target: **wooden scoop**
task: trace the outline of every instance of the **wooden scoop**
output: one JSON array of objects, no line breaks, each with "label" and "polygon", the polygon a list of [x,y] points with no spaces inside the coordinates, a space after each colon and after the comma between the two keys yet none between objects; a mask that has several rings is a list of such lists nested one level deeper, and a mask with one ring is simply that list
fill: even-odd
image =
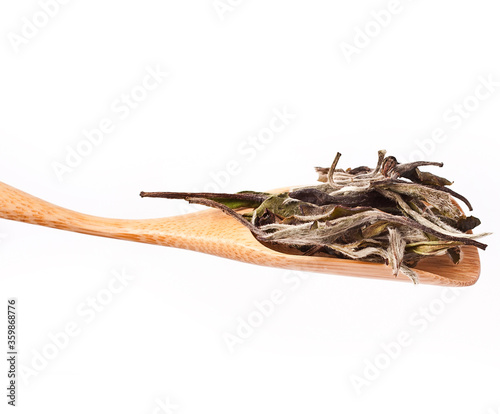
[{"label": "wooden scoop", "polygon": [[[395,279],[389,266],[382,264],[334,258],[292,255],[282,253],[269,249],[257,241],[246,227],[219,210],[211,209],[185,215],[154,219],[140,219],[134,220],[103,218],[80,213],[54,205],[0,182],[0,218],[45,226],[75,232],[99,236],[186,249],[259,265],[305,271],[369,278],[401,281],[408,282],[408,278],[401,274]],[[463,246],[463,261],[455,266],[447,256],[432,257],[421,260],[415,270],[419,276],[420,283],[447,286],[470,286],[476,282],[480,273],[480,263],[477,248],[472,246]],[[275,191],[286,191],[282,189]]]}]

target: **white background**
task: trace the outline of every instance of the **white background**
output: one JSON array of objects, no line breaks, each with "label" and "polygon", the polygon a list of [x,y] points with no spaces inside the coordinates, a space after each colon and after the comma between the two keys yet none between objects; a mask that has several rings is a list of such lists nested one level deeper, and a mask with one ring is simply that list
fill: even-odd
[{"label": "white background", "polygon": [[[453,188],[469,197],[483,223],[479,230],[498,232],[497,203],[500,73],[498,3],[493,1],[359,1],[220,1],[217,10],[211,1],[69,1],[44,20],[39,2],[20,0],[0,5],[0,121],[0,180],[44,199],[75,210],[106,217],[137,218],[172,216],[185,211],[183,201],[140,199],[139,191],[192,191],[215,186],[224,191],[259,190],[315,182],[314,166],[329,166],[337,150],[343,153],[339,167],[376,164],[376,151],[383,148],[400,159],[422,158],[446,163],[438,173],[455,181]],[[19,380],[18,412],[85,413],[369,413],[498,413],[500,409],[500,315],[497,235],[489,236],[487,252],[481,252],[482,275],[475,287],[452,289],[325,275],[291,274],[279,269],[259,267],[192,252],[76,234],[0,220],[0,285],[2,310],[8,297],[19,298],[19,365],[33,370]],[[252,334],[231,351],[223,338],[256,311],[255,302],[268,299],[276,288],[286,297]],[[84,140],[83,131],[95,128],[107,117],[116,127],[60,181],[53,168]],[[141,84],[147,72],[159,66],[167,75],[127,116],[112,109],[117,100]],[[80,313],[89,297],[101,296],[117,270],[134,277],[89,323]],[[295,116],[285,128],[251,153],[249,139],[269,127],[274,111],[284,109]],[[51,336],[60,334],[70,322],[80,329],[43,367],[35,356],[51,348]],[[352,383],[374,362],[380,366],[360,388]],[[6,395],[7,367],[3,355],[0,376],[2,395]],[[410,339],[400,350],[393,344],[405,331]],[[1,323],[2,350],[6,348],[6,323]],[[228,179],[226,168],[230,161],[239,165]],[[383,346],[391,344],[397,352],[389,357]],[[437,140],[431,136],[439,127],[446,133]],[[6,398],[2,396],[0,412],[7,412]],[[480,84],[490,78],[490,92]],[[41,28],[27,28],[34,19]],[[456,118],[465,101],[465,113]]]}]

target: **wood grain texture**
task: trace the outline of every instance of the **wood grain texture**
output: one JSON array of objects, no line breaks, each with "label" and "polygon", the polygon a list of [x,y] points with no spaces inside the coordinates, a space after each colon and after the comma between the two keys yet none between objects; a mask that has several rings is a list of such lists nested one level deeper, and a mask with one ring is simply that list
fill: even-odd
[{"label": "wood grain texture", "polygon": [[[381,264],[334,258],[291,255],[277,252],[264,246],[257,241],[246,227],[220,211],[211,209],[190,214],[165,218],[128,220],[97,217],[80,213],[57,206],[23,192],[0,182],[0,218],[12,220],[81,233],[99,236],[186,249],[258,265],[331,274],[408,282],[408,278],[402,275],[394,278],[389,267]],[[466,245],[463,249],[464,257],[460,265],[454,265],[449,258],[445,256],[428,258],[421,261],[416,269],[421,283],[446,286],[469,286],[476,282],[480,273],[480,263],[477,248]]]}]

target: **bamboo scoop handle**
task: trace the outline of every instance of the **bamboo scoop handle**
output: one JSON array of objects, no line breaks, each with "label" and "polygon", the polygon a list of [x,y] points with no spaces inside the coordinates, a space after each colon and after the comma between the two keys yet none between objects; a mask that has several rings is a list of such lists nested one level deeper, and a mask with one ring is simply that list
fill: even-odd
[{"label": "bamboo scoop handle", "polygon": [[84,214],[60,207],[33,196],[8,185],[4,183],[0,182],[0,218],[71,231],[102,236],[108,236],[112,230],[111,225],[120,223],[122,220],[115,221],[110,219],[105,219]]},{"label": "bamboo scoop handle", "polygon": [[[266,256],[270,256],[272,263],[277,262],[272,256],[277,253],[266,249],[256,241],[246,228],[236,223],[232,218],[217,210],[210,209],[194,213],[164,218],[146,219],[121,219],[105,218],[84,214],[55,205],[0,182],[0,218],[44,226],[74,232],[98,236],[191,250],[252,263],[259,263],[262,255],[262,250],[266,250]],[[254,252],[261,254],[253,257]]]},{"label": "bamboo scoop handle", "polygon": [[184,232],[188,231],[189,223],[180,223],[178,219],[183,217],[155,219],[133,220],[105,218],[84,214],[55,205],[19,190],[4,183],[0,182],[0,218],[44,226],[64,230],[98,236],[156,244],[161,244],[167,246],[188,248],[183,240],[179,240],[178,230],[182,224]]}]

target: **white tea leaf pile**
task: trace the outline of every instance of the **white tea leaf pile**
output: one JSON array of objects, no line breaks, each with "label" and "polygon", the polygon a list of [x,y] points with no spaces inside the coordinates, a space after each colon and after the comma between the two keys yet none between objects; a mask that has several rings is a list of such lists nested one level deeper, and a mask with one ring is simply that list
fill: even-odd
[{"label": "white tea leaf pile", "polygon": [[[179,199],[220,209],[248,227],[257,240],[269,247],[286,253],[323,256],[384,263],[391,267],[395,278],[401,272],[417,284],[418,276],[412,269],[420,260],[428,256],[447,255],[453,263],[458,264],[462,257],[461,246],[470,245],[485,249],[486,245],[476,240],[490,233],[472,234],[468,231],[480,225],[480,219],[464,214],[454,199],[459,199],[472,211],[472,206],[466,198],[450,189],[451,181],[420,169],[425,166],[435,166],[442,167],[442,163],[424,161],[402,164],[384,151],[379,151],[375,169],[364,166],[345,170],[336,168],[341,156],[338,152],[330,168],[317,168],[319,185],[296,188],[280,194],[246,191],[234,194],[214,193],[144,192],[140,196]],[[244,208],[243,213],[235,211]]]}]

